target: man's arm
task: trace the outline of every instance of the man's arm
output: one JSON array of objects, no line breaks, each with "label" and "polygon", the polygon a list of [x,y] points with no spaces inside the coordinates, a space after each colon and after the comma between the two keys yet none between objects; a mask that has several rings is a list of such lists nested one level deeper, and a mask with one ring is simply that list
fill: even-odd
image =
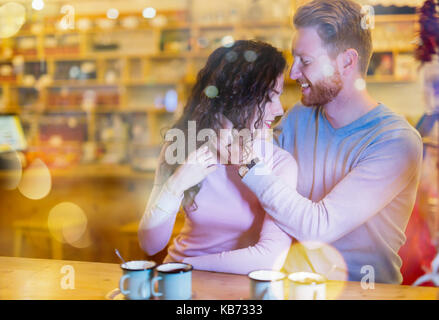
[{"label": "man's arm", "polygon": [[419,175],[422,157],[422,143],[419,136],[409,131],[409,134],[396,134],[390,133],[388,138],[379,141],[369,147],[365,155],[351,171],[319,202],[314,202],[302,196],[295,190],[273,175],[256,175],[258,165],[263,167],[263,163],[258,164],[244,176],[243,181],[255,194],[259,199],[266,212],[272,216],[283,230],[300,241],[319,241],[329,243],[337,240],[355,229],[372,217],[387,205],[410,183]]}]

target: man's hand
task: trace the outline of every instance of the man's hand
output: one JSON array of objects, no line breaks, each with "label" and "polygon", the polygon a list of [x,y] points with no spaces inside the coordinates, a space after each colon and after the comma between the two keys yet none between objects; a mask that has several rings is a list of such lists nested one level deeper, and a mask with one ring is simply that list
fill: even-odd
[{"label": "man's hand", "polygon": [[251,133],[245,134],[241,134],[239,135],[235,132],[232,143],[229,146],[230,155],[231,161],[234,164],[242,165],[251,163],[251,161],[257,158],[260,160],[267,161],[272,157],[273,149],[273,145],[272,141],[273,133],[271,129],[258,129]]}]

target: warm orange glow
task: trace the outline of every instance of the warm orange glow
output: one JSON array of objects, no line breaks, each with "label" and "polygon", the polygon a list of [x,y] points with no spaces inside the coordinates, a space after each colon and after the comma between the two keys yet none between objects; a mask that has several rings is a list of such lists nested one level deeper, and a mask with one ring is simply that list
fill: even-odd
[{"label": "warm orange glow", "polygon": [[51,235],[60,242],[69,244],[76,247],[81,248],[89,246],[90,242],[89,236],[87,232],[87,217],[82,209],[76,204],[69,202],[61,202],[50,210],[48,218],[48,225]]}]

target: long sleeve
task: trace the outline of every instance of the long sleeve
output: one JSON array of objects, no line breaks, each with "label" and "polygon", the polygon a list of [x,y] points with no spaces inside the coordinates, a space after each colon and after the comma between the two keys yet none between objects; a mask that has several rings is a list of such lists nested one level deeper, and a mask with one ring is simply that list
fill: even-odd
[{"label": "long sleeve", "polygon": [[148,204],[140,223],[138,234],[141,248],[149,255],[153,255],[165,248],[172,234],[177,214],[179,210],[182,198],[171,193],[165,184],[161,189],[160,186],[154,186],[149,199]]},{"label": "long sleeve", "polygon": [[[281,269],[287,256],[292,241],[291,237],[281,230],[270,215],[265,214],[258,242],[254,245],[248,247],[224,252],[193,257],[185,258],[184,262],[192,264],[195,269],[210,271],[243,274],[247,274],[253,270],[264,269]],[[295,189],[297,184],[297,164],[293,157],[287,152],[275,146],[275,148],[271,164],[273,165],[271,172],[286,185],[290,188]]]},{"label": "long sleeve", "polygon": [[271,215],[283,230],[300,241],[319,241],[327,243],[332,243],[355,229],[382,210],[418,176],[422,157],[422,144],[419,137],[413,133],[405,130],[401,133],[393,133],[369,146],[367,151],[354,168],[340,181],[335,185],[321,201],[314,202],[301,195],[295,190],[274,175],[256,175],[255,171],[258,166],[264,166],[262,162],[248,172],[243,181],[256,195],[267,213]]},{"label": "long sleeve", "polygon": [[275,269],[279,270],[282,266],[287,256],[291,241],[291,237],[282,231],[276,224],[270,216],[266,215],[262,227],[259,241],[254,246],[220,253],[186,258],[182,261],[194,266],[195,269],[209,271],[243,274],[247,274],[253,270],[264,269]]},{"label": "long sleeve", "polygon": [[155,178],[154,185],[152,190],[144,213],[140,223],[138,233],[139,243],[142,249],[149,255],[153,255],[165,248],[168,243],[172,233],[176,218],[178,212],[184,195],[179,196],[172,193],[166,181],[169,175],[164,173],[160,170],[160,166],[163,156],[163,150],[162,150]]}]

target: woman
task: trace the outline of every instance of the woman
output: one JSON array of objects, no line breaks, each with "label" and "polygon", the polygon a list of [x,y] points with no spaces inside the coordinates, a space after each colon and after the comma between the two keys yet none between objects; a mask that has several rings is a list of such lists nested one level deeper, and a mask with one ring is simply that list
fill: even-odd
[{"label": "woman", "polygon": [[[265,212],[254,195],[242,182],[233,164],[220,164],[222,152],[213,152],[202,142],[197,142],[196,150],[190,153],[183,165],[169,165],[166,159],[168,143],[164,145],[160,157],[153,189],[139,227],[139,241],[143,250],[152,255],[162,250],[168,244],[180,205],[182,205],[185,213],[185,223],[180,233],[169,247],[165,262],[182,261],[193,265],[195,269],[222,272],[244,274],[257,269],[281,269],[291,243],[291,238],[281,230]],[[205,67],[198,74],[196,83],[182,115],[173,128],[182,130],[188,139],[189,121],[195,121],[197,133],[204,129],[212,129],[219,138],[221,129],[227,128],[256,130],[269,127],[276,116],[283,115],[283,110],[279,99],[283,88],[283,72],[287,64],[281,53],[270,45],[261,42],[240,40],[230,47],[220,47],[210,55]],[[297,177],[296,163],[290,154],[274,146],[273,159],[273,171],[295,188]],[[186,151],[190,142],[186,141],[185,146]]]}]

